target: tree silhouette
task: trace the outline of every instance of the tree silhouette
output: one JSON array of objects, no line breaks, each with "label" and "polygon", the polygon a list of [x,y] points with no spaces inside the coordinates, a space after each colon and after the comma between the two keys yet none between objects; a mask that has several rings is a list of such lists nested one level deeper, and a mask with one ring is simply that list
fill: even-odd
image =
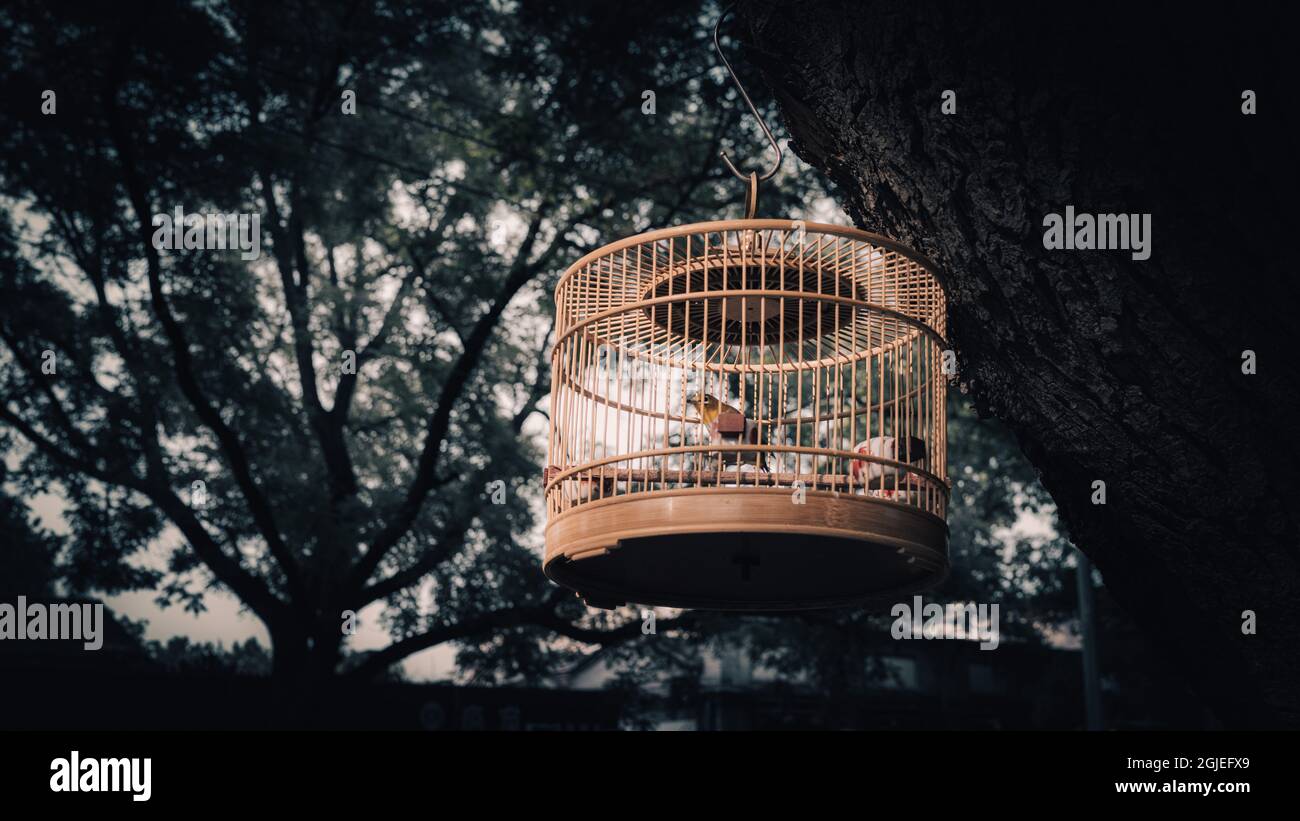
[{"label": "tree silhouette", "polygon": [[[463,664],[499,676],[545,669],[579,646],[641,637],[627,613],[592,614],[542,577],[534,549],[554,281],[566,265],[601,242],[657,226],[717,216],[743,195],[716,159],[720,142],[754,136],[713,62],[696,4],[637,6],[525,2],[505,12],[496,4],[164,4],[127,8],[59,8],[24,1],[4,9],[1,81],[14,95],[0,143],[0,175],[9,212],[0,232],[0,426],[11,438],[12,482],[27,493],[51,487],[66,497],[70,560],[84,568],[86,586],[157,587],[164,599],[198,608],[207,589],[227,589],[264,622],[271,636],[274,674],[288,682],[375,675],[412,653],[450,641],[464,644]],[[263,257],[245,261],[239,251],[159,250],[153,216],[183,212],[259,215]],[[346,661],[343,616],[382,601],[391,645]],[[156,541],[173,547],[163,574],[128,560]],[[788,183],[773,210],[798,202],[803,189]],[[503,482],[507,503],[493,505],[490,482]]]}]

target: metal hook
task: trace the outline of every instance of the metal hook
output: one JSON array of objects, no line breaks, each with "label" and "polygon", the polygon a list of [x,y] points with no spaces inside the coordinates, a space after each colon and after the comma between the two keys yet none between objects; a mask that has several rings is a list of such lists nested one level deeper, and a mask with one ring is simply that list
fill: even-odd
[{"label": "metal hook", "polygon": [[[732,12],[734,7],[728,7],[720,16],[715,24],[713,35],[715,49],[741,96],[760,126],[763,133],[776,153],[776,160],[770,169],[756,179],[760,180],[770,179],[780,167],[783,155],[780,146],[741,83],[722,50],[719,39],[719,28],[724,19]],[[751,176],[742,172],[733,164],[724,149],[720,155],[727,167],[738,179],[749,180]]]}]

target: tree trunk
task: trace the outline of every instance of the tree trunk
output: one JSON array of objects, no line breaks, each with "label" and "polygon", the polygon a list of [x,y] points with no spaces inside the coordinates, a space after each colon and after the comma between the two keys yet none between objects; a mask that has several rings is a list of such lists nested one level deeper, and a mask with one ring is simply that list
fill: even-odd
[{"label": "tree trunk", "polygon": [[[1009,424],[1055,499],[1070,536],[1102,572],[1106,585],[1157,646],[1170,653],[1226,725],[1300,727],[1295,699],[1300,668],[1300,539],[1294,502],[1300,497],[1297,368],[1292,342],[1296,302],[1282,253],[1292,240],[1295,114],[1289,85],[1297,74],[1281,11],[1248,10],[1176,20],[1172,10],[1135,4],[1046,7],[915,2],[788,3],[752,0],[739,8],[748,63],[758,68],[778,101],[795,152],[834,181],[839,201],[859,225],[901,239],[937,261],[949,296],[950,344],[958,352],[959,380],[981,408]],[[1069,207],[1080,213],[1151,214],[1151,257],[1139,261],[1123,250],[1046,250],[1043,218]],[[1259,113],[1243,114],[1243,91],[1255,91]],[[1256,352],[1258,374],[1242,373],[1245,350]],[[947,89],[955,91],[956,114],[940,110]],[[1257,614],[1257,634],[1242,630],[1247,609]],[[1093,504],[1094,481],[1105,481],[1105,504]]]},{"label": "tree trunk", "polygon": [[329,700],[337,683],[337,667],[341,659],[341,633],[327,629],[333,625],[319,625],[311,639],[299,629],[285,626],[271,632],[273,697],[276,703],[278,720],[282,727],[303,728],[328,725]]}]

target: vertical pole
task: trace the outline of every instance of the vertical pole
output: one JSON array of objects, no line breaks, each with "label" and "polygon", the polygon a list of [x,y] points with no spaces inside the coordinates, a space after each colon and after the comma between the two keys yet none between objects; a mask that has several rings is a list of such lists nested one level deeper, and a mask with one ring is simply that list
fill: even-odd
[{"label": "vertical pole", "polygon": [[1078,609],[1081,628],[1086,728],[1090,731],[1103,730],[1103,723],[1099,679],[1095,612],[1091,562],[1082,552],[1076,550],[1077,565],[1076,576],[1078,595]]}]

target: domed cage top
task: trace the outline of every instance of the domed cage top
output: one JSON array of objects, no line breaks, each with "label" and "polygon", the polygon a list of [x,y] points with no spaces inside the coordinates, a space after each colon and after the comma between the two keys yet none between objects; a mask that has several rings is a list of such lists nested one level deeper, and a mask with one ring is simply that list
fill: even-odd
[{"label": "domed cage top", "polygon": [[942,371],[946,312],[944,295],[927,260],[893,241],[857,230],[791,221],[750,219],[689,225],[635,236],[587,255],[565,272],[556,289],[557,333],[552,359],[548,463],[545,473],[546,573],[599,607],[624,603],[748,610],[785,610],[858,603],[936,584],[947,573],[945,381]]}]

